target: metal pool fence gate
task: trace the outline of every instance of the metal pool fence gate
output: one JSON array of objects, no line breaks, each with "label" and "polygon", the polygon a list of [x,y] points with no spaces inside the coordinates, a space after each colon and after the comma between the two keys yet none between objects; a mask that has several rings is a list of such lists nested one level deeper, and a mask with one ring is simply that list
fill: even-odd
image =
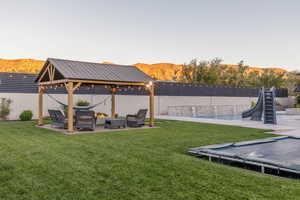
[{"label": "metal pool fence gate", "polygon": [[187,105],[185,106],[168,106],[168,115],[171,116],[195,117],[208,116],[232,115],[237,115],[250,108],[250,105],[193,105]]}]

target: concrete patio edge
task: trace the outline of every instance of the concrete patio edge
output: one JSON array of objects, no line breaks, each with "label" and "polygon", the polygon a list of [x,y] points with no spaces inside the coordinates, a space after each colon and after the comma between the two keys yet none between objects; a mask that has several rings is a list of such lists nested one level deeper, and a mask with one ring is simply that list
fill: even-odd
[{"label": "concrete patio edge", "polygon": [[269,124],[265,124],[261,121],[241,120],[229,120],[213,119],[203,118],[185,117],[173,116],[161,115],[156,117],[158,118],[156,119],[172,120],[183,121],[191,122],[206,123],[223,125],[236,126],[243,127],[261,129],[268,130],[272,130],[274,131],[265,132],[267,133],[279,135],[284,135],[298,137],[300,138],[300,121],[296,121],[300,119],[288,119],[284,121],[283,120],[279,121],[277,125]]}]

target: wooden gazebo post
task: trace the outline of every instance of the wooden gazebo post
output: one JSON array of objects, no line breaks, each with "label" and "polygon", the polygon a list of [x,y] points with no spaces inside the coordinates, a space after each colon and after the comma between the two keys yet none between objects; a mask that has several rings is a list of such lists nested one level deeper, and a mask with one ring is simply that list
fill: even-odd
[{"label": "wooden gazebo post", "polygon": [[73,122],[73,115],[74,117],[73,110],[73,82],[68,82],[66,86],[68,93],[68,117],[67,115],[68,119],[68,132],[72,132],[74,131]]},{"label": "wooden gazebo post", "polygon": [[150,119],[149,126],[152,127],[154,126],[154,85],[151,81],[149,84],[149,107]]},{"label": "wooden gazebo post", "polygon": [[111,90],[111,118],[115,118],[116,112],[116,96],[115,98],[116,92],[116,87],[112,87]]},{"label": "wooden gazebo post", "polygon": [[43,100],[44,88],[41,86],[39,86],[38,89],[39,94],[38,95],[38,124],[39,126],[43,125]]}]

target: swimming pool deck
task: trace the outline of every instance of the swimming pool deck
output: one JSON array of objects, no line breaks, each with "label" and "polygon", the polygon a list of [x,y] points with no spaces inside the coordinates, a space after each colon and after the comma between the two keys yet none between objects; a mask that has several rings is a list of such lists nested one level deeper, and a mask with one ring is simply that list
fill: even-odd
[{"label": "swimming pool deck", "polygon": [[280,135],[284,135],[298,137],[300,138],[300,115],[293,115],[281,117],[278,117],[277,121],[277,125],[267,124],[265,124],[261,121],[252,121],[248,119],[238,120],[228,120],[214,119],[202,118],[184,117],[161,115],[157,117],[159,119],[172,120],[187,121],[192,122],[207,123],[216,124],[227,125],[254,128],[272,130],[274,131],[268,133],[270,133]]}]

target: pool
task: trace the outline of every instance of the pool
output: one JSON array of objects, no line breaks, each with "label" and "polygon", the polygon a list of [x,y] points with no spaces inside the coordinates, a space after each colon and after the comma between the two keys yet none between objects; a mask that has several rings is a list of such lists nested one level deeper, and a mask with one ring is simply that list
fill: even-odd
[{"label": "pool", "polygon": [[[227,115],[200,115],[195,117],[197,118],[201,118],[212,119],[229,120],[249,120],[249,118],[242,118],[242,115],[240,114],[236,114],[234,115],[231,114]],[[300,119],[300,115],[293,115],[289,114],[277,113],[276,115],[277,119]]]},{"label": "pool", "polygon": [[296,178],[300,179],[300,138],[298,138],[287,136],[283,136],[279,137],[273,137],[265,139],[234,143],[229,143],[205,146],[198,147],[189,149],[188,152],[200,158],[208,159],[209,161],[213,161],[231,165],[253,170],[265,173],[287,177]]},{"label": "pool", "polygon": [[198,118],[202,118],[215,119],[230,120],[241,120],[242,118],[241,114],[239,115],[201,115],[196,117]]}]

